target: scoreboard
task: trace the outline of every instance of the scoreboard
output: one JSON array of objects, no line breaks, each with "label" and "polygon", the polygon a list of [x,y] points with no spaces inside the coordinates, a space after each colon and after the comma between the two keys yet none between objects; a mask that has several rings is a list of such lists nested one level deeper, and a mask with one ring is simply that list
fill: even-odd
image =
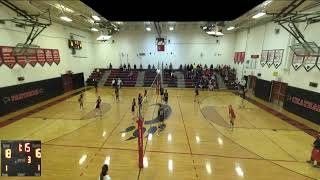
[{"label": "scoreboard", "polygon": [[9,141],[1,140],[1,176],[41,176],[41,141],[31,141],[27,140],[17,141]]}]

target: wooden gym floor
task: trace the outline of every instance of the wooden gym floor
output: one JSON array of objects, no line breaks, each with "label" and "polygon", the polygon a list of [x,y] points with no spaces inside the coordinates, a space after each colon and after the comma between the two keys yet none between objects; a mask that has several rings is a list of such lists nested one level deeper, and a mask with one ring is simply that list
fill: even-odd
[{"label": "wooden gym floor", "polygon": [[[93,110],[95,104],[96,96],[93,89],[85,92],[85,111],[79,111],[77,100],[78,96],[74,96],[8,125],[0,128],[0,140],[13,140],[26,139],[42,141],[42,177],[0,177],[0,179],[43,179],[47,180],[92,179],[97,179],[102,165],[106,162],[109,164],[109,174],[113,180],[120,179],[126,180],[130,179],[160,179],[251,179],[255,180],[260,179],[320,179],[320,170],[304,162],[309,159],[314,137],[309,135],[275,116],[246,101],[245,108],[239,108],[241,98],[230,92],[206,92],[200,91],[200,104],[193,102],[194,94],[192,89],[168,89],[169,95],[169,116],[165,121],[166,126],[157,137],[156,132],[157,125],[154,120],[157,115],[157,110],[160,99],[155,94],[154,90],[149,93],[149,101],[145,105],[145,125],[144,142],[145,154],[144,163],[145,167],[140,170],[138,164],[137,140],[134,135],[136,122],[131,112],[131,101],[139,92],[143,93],[143,88],[125,88],[120,90],[120,102],[115,102],[112,88],[102,88],[98,94],[102,97],[103,105],[103,117],[95,117]],[[227,108],[228,104],[233,104],[237,117],[235,121],[235,127],[233,131],[228,126],[228,112]],[[27,109],[38,108],[35,106]],[[318,130],[319,126],[313,125]]]}]

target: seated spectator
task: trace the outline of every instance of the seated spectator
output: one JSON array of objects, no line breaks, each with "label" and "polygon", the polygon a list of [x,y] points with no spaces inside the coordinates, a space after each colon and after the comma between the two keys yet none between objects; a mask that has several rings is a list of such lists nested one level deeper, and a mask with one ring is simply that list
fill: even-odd
[{"label": "seated spectator", "polygon": [[148,66],[148,70],[151,70],[151,65],[149,64]]},{"label": "seated spectator", "polygon": [[128,71],[132,70],[131,69],[130,63],[128,63]]},{"label": "seated spectator", "polygon": [[121,63],[119,68],[122,72],[123,71],[123,67]]},{"label": "seated spectator", "polygon": [[183,70],[183,67],[181,63],[179,69],[179,70]]},{"label": "seated spectator", "polygon": [[128,70],[127,69],[126,63],[125,65],[124,63],[123,70],[124,71]]},{"label": "seated spectator", "polygon": [[153,71],[155,68],[154,63],[152,66]]},{"label": "seated spectator", "polygon": [[109,69],[112,69],[112,65],[113,64],[109,63]]},{"label": "seated spectator", "polygon": [[172,70],[173,68],[172,63],[170,63],[169,66],[169,70]]},{"label": "seated spectator", "polygon": [[133,72],[131,70],[128,76],[130,79],[131,81],[133,77]]},{"label": "seated spectator", "polygon": [[136,64],[134,64],[134,70],[136,70]]},{"label": "seated spectator", "polygon": [[142,64],[140,64],[140,68],[142,71],[143,67]]}]

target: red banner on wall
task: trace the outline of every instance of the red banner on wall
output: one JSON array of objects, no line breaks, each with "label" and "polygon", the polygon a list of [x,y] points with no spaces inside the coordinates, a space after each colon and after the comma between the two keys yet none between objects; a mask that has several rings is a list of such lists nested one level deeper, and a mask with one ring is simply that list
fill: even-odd
[{"label": "red banner on wall", "polygon": [[53,62],[53,57],[52,50],[50,49],[45,49],[46,62],[51,66]]},{"label": "red banner on wall", "polygon": [[[0,67],[3,63],[2,53],[0,53]],[[0,48],[0,52],[3,52],[2,51],[2,47],[0,47]]]},{"label": "red banner on wall", "polygon": [[58,65],[60,63],[60,59],[59,50],[55,49],[52,50],[53,57],[53,61]]},{"label": "red banner on wall", "polygon": [[245,58],[245,52],[240,52],[240,56],[239,60],[241,64],[244,62]]},{"label": "red banner on wall", "polygon": [[31,48],[27,50],[29,55],[27,56],[28,60],[28,62],[33,68],[37,63],[37,54],[36,49],[32,48]]},{"label": "red banner on wall", "polygon": [[237,63],[240,64],[240,59],[241,53],[239,52],[237,52]]},{"label": "red banner on wall", "polygon": [[26,66],[27,62],[27,57],[25,56],[16,56],[17,61],[17,65],[18,64],[22,67],[24,68]]},{"label": "red banner on wall", "polygon": [[16,59],[13,55],[13,48],[11,47],[2,47],[2,53],[1,51],[3,58],[3,63],[8,66],[8,67],[12,69],[16,64]]},{"label": "red banner on wall", "polygon": [[44,65],[46,62],[45,52],[44,49],[37,49],[37,61],[41,66],[45,66]]}]

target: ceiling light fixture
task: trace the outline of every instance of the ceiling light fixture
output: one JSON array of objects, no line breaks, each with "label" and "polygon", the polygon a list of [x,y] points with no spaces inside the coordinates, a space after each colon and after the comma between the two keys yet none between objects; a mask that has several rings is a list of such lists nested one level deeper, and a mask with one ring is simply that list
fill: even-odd
[{"label": "ceiling light fixture", "polygon": [[232,30],[236,28],[233,26],[231,26],[226,29],[228,30]]},{"label": "ceiling light fixture", "polygon": [[206,30],[207,28],[207,26],[202,27],[203,30]]},{"label": "ceiling light fixture", "polygon": [[73,10],[60,4],[56,4],[53,6],[62,11],[63,11],[71,13],[75,12]]},{"label": "ceiling light fixture", "polygon": [[266,6],[272,2],[272,0],[268,0],[262,3],[265,7]]},{"label": "ceiling light fixture", "polygon": [[148,31],[151,31],[151,27],[146,27],[147,32]]},{"label": "ceiling light fixture", "polygon": [[99,31],[99,30],[95,28],[91,28],[91,31],[95,31],[95,32]]},{"label": "ceiling light fixture", "polygon": [[66,16],[62,16],[59,18],[65,21],[70,22],[72,21],[72,19]]},{"label": "ceiling light fixture", "polygon": [[223,36],[224,34],[222,32],[216,31],[207,31],[206,33],[210,35]]},{"label": "ceiling light fixture", "polygon": [[92,18],[97,21],[100,21],[101,20],[98,16],[94,15],[93,14]]},{"label": "ceiling light fixture", "polygon": [[263,12],[260,12],[258,13],[251,18],[256,19],[261,17],[265,15],[267,13]]},{"label": "ceiling light fixture", "polygon": [[174,30],[174,27],[170,26],[172,27],[169,27],[169,30],[172,31]]},{"label": "ceiling light fixture", "polygon": [[95,40],[100,41],[109,41],[107,40],[111,39],[112,36],[110,35],[101,35]]}]

